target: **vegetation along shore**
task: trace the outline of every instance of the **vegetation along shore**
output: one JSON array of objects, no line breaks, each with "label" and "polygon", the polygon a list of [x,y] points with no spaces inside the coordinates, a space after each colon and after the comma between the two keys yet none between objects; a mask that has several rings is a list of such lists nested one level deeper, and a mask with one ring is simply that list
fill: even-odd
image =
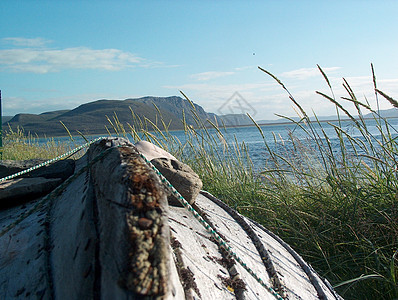
[{"label": "vegetation along shore", "polygon": [[[318,92],[319,96],[334,104],[340,120],[349,119],[360,135],[353,136],[337,123],[327,124],[334,127],[334,135],[327,135],[324,129],[325,123],[310,117],[280,80],[267,71],[259,68],[280,84],[296,107],[300,115],[298,119],[285,119],[297,128],[284,146],[273,147],[264,137],[264,133],[259,125],[253,121],[258,130],[258,137],[263,143],[265,167],[261,171],[255,170],[246,144],[226,137],[226,128],[216,122],[204,120],[193,103],[189,108],[194,126],[183,119],[182,125],[186,139],[183,143],[173,135],[168,125],[168,117],[155,110],[157,122],[143,121],[131,110],[129,126],[118,120],[117,114],[107,120],[109,134],[125,136],[134,141],[144,139],[155,143],[192,167],[202,180],[204,188],[243,214],[260,223],[278,235],[288,243],[323,276],[327,278],[344,299],[398,299],[398,151],[397,132],[388,120],[379,115],[377,110],[358,100],[348,82],[344,80],[344,87],[348,95],[341,100],[334,98],[333,88],[324,72],[318,68],[330,89],[330,95]],[[45,144],[38,144],[37,138],[25,135],[21,129],[9,128],[4,137],[4,159],[52,158],[73,148],[73,143],[58,143],[51,139]],[[376,101],[389,101],[394,107],[398,107],[398,102],[376,88],[376,79],[373,71]],[[370,113],[377,125],[378,133],[369,132],[364,116]],[[353,104],[359,117],[354,116],[345,108]],[[338,139],[338,152],[331,144],[331,139]],[[306,135],[305,139],[297,138],[296,131]],[[276,135],[273,143],[279,143]]]}]

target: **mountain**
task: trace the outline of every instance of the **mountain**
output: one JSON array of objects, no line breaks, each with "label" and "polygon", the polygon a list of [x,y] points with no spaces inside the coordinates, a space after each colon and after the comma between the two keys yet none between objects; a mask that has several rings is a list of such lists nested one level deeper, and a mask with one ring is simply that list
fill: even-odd
[{"label": "mountain", "polygon": [[5,123],[6,123],[14,117],[12,116],[2,116],[2,122]]},{"label": "mountain", "polygon": [[[205,112],[203,108],[196,104],[192,104],[188,101],[177,96],[165,97],[151,97],[149,96],[135,99],[117,100],[99,100],[81,105],[74,109],[49,112],[38,114],[18,114],[6,123],[14,129],[18,126],[23,127],[25,131],[40,136],[58,136],[67,135],[66,131],[60,122],[64,123],[71,133],[74,134],[79,131],[86,135],[106,133],[106,127],[112,132],[112,127],[107,118],[114,122],[115,115],[124,128],[128,129],[127,123],[133,126],[141,123],[145,124],[145,118],[156,124],[160,129],[164,128],[160,120],[162,118],[170,130],[181,129],[183,128],[182,120],[185,114],[186,123],[195,126],[195,122],[192,112],[194,105],[197,116],[204,122],[208,119],[214,120],[216,115]],[[153,128],[149,124],[147,128]]]},{"label": "mountain", "polygon": [[4,121],[4,123],[10,123],[10,124],[14,123],[18,123],[21,125],[23,125],[31,123],[37,123],[47,121],[57,117],[69,111],[70,110],[60,110],[58,111],[46,112],[38,115],[34,114],[23,114],[25,113],[18,114],[8,120]]},{"label": "mountain", "polygon": [[226,127],[227,126],[241,126],[254,125],[251,119],[245,114],[228,114],[224,115],[218,116],[217,117],[222,120]]},{"label": "mountain", "polygon": [[[398,109],[396,108],[391,108],[393,109],[382,110],[381,109],[379,113],[382,118],[398,118]],[[329,115],[331,116],[317,116],[317,118],[314,117],[310,117],[311,122],[312,121],[316,121],[316,118],[317,119],[321,122],[332,121],[336,121],[338,116],[334,115]],[[255,121],[259,124],[270,124],[279,123],[290,122],[289,120],[282,118],[280,118],[276,120],[261,120]],[[368,113],[363,115],[363,118],[368,119],[378,118],[378,116],[373,114],[374,113]],[[351,120],[348,116],[343,113],[340,114],[340,119],[343,120]],[[295,121],[299,121],[301,119],[297,117],[291,117],[291,119]],[[351,115],[355,118],[359,118],[357,114],[355,114]]]},{"label": "mountain", "polygon": [[[392,108],[390,109],[384,110],[380,110],[380,116],[384,118],[397,118],[398,116],[398,109],[396,108]],[[372,113],[371,113],[363,115],[365,118],[369,118],[373,117]]]},{"label": "mountain", "polygon": [[[77,130],[86,135],[106,133],[106,128],[113,132],[112,125],[108,122],[107,116],[113,123],[115,115],[127,131],[130,125],[140,129],[142,123],[145,128],[145,118],[156,124],[162,131],[164,128],[160,116],[170,130],[184,129],[182,121],[185,116],[186,123],[196,127],[196,123],[192,111],[194,106],[196,115],[205,123],[207,119],[220,125],[231,126],[249,126],[254,124],[246,114],[237,114],[217,115],[207,112],[200,106],[177,96],[165,97],[153,97],[149,96],[140,98],[121,100],[98,100],[81,105],[74,109],[70,110],[62,110],[46,112],[41,114],[18,114],[13,117],[3,117],[3,128],[7,128],[9,124],[14,131],[18,126],[24,128],[25,132],[29,132],[41,136],[62,136],[68,134],[60,122],[64,123],[71,133],[75,135]],[[387,118],[398,117],[398,109],[380,110],[380,116]],[[289,122],[288,120],[281,118],[277,120],[258,120],[257,124],[271,124]],[[336,116],[318,117],[319,121],[336,120]],[[372,114],[365,114],[364,118],[372,118]],[[152,126],[147,123],[148,129],[152,129]],[[342,115],[341,119],[347,119],[348,117]],[[299,118],[293,118],[295,121]]]}]

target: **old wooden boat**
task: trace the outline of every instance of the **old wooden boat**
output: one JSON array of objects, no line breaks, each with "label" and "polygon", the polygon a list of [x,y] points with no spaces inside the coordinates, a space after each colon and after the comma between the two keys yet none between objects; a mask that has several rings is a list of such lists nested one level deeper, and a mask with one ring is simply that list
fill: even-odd
[{"label": "old wooden boat", "polygon": [[168,206],[164,183],[129,141],[118,138],[107,138],[94,143],[76,163],[75,173],[48,195],[16,206],[4,208],[0,211],[0,299],[7,299],[262,299],[340,299],[328,282],[322,278],[291,248],[278,237],[260,225],[241,215],[207,192],[202,191],[191,207]]}]

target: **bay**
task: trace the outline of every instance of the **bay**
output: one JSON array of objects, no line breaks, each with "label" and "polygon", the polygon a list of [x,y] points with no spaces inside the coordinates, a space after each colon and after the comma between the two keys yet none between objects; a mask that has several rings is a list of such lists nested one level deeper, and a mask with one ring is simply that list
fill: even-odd
[{"label": "bay", "polygon": [[[318,142],[327,147],[325,136],[328,137],[334,155],[339,155],[340,149],[340,141],[335,128],[327,122],[323,122],[319,124],[313,123],[312,129],[304,124],[301,127],[293,123],[260,125],[262,135],[256,126],[248,126],[220,128],[220,131],[229,147],[233,147],[239,145],[239,151],[244,148],[248,149],[250,157],[256,170],[260,170],[264,168],[269,160],[269,150],[285,155],[294,156],[299,151],[315,151],[316,145],[313,136],[319,136]],[[363,133],[356,127],[353,121],[344,120],[340,122],[335,121],[330,123],[340,127],[346,133],[352,138],[361,140],[365,140]],[[367,132],[365,136],[368,136],[370,141],[376,145],[378,144],[377,140],[382,142],[379,127],[377,120],[372,119],[365,122]],[[86,143],[85,139],[80,136],[74,136],[72,141],[70,137],[57,137],[51,138],[57,143],[68,142],[73,148]],[[398,118],[392,118],[388,120],[388,128],[392,138],[398,137]],[[187,136],[183,130],[177,131],[170,131],[169,134],[180,141],[183,146],[187,140]],[[223,143],[214,128],[206,129],[216,142],[221,141],[216,145],[222,153]],[[92,140],[103,135],[93,135],[84,137],[88,140]],[[197,130],[198,135],[202,134],[206,139],[206,133],[202,130]],[[49,139],[38,139],[39,143],[46,143]],[[349,149],[351,143],[347,143],[348,151],[354,153],[354,149]],[[161,139],[161,134],[153,132],[152,134]],[[383,132],[387,132],[384,122],[381,122],[383,128]],[[132,137],[128,135],[129,140],[133,143],[135,143]],[[297,145],[302,145],[298,150]],[[359,150],[360,155],[362,150]]]}]

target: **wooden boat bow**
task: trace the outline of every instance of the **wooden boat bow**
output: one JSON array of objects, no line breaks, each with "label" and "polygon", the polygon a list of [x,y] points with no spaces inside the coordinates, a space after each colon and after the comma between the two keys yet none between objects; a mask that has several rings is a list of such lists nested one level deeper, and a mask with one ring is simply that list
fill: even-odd
[{"label": "wooden boat bow", "polygon": [[[167,202],[167,192],[160,178],[142,158],[136,148],[126,140],[118,138],[107,138],[94,143],[82,158],[77,161],[73,178],[62,189],[38,205],[43,198],[0,211],[0,299],[36,298],[41,299],[275,299],[340,299],[328,282],[320,277],[300,256],[278,237],[253,221],[239,214],[217,198],[204,191],[196,199],[193,209],[233,250],[227,251],[185,207],[169,206]],[[261,278],[275,293],[264,287],[254,276]],[[245,264],[236,263],[231,251]]]}]

